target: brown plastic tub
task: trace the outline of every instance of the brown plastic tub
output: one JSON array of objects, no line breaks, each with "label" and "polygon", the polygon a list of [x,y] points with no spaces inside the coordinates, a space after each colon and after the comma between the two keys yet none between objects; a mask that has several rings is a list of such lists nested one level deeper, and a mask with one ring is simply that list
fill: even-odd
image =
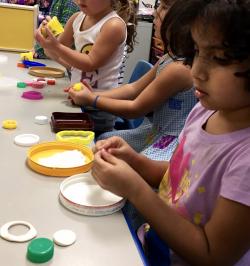
[{"label": "brown plastic tub", "polygon": [[93,131],[94,129],[94,123],[91,119],[87,113],[75,113],[57,112],[53,112],[51,118],[51,127],[53,131],[57,133],[58,132],[64,130],[80,130]]}]

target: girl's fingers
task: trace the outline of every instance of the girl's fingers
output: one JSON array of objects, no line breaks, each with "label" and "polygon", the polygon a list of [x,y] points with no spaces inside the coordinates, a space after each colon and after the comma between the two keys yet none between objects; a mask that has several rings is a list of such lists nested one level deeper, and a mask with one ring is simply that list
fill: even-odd
[{"label": "girl's fingers", "polygon": [[94,91],[93,90],[92,88],[86,80],[83,80],[81,81],[83,85],[85,85],[90,91]]},{"label": "girl's fingers", "polygon": [[68,93],[71,87],[66,87],[68,88],[64,88],[64,92]]},{"label": "girl's fingers", "polygon": [[47,36],[51,38],[55,38],[53,34],[49,28],[46,26],[48,25],[45,26],[46,30]]},{"label": "girl's fingers", "polygon": [[113,165],[116,165],[118,159],[104,149],[103,148],[100,152],[101,156],[102,159],[106,162]]}]

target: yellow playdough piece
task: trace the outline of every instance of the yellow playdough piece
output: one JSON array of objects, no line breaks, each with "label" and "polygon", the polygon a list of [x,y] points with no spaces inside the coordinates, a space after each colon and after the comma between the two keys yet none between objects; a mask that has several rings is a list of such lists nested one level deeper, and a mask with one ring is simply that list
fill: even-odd
[{"label": "yellow playdough piece", "polygon": [[83,84],[81,83],[76,83],[73,85],[73,89],[76,91],[81,91],[83,88]]},{"label": "yellow playdough piece", "polygon": [[15,129],[17,126],[17,121],[15,120],[4,120],[2,123],[2,127],[6,129]]}]

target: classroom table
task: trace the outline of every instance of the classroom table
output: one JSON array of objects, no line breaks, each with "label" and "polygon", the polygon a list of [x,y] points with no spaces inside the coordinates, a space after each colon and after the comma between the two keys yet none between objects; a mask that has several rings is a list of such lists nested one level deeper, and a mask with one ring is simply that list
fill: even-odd
[{"label": "classroom table", "polygon": [[[0,128],[0,167],[1,171],[0,180],[0,227],[7,222],[18,220],[27,221],[35,227],[38,233],[37,237],[44,237],[52,239],[53,234],[60,229],[70,229],[76,233],[77,239],[73,245],[66,247],[55,246],[53,259],[41,265],[68,266],[129,266],[138,266],[143,264],[121,211],[103,217],[92,217],[76,214],[68,210],[61,205],[58,199],[60,183],[65,179],[60,177],[50,177],[39,174],[31,170],[26,164],[27,152],[30,147],[24,147],[14,144],[14,136],[26,133],[38,134],[40,141],[55,141],[55,134],[51,131],[50,124],[39,125],[34,122],[35,116],[40,115],[51,117],[52,112],[58,111],[65,112],[80,112],[80,108],[72,107],[62,89],[70,85],[67,77],[56,79],[56,85],[41,89],[45,99],[34,101],[21,98],[23,90],[16,87],[16,81],[26,81],[35,78],[28,74],[28,69],[17,67],[17,62],[21,59],[18,53],[0,52],[0,56],[7,56],[8,62],[0,62],[0,121],[13,118],[18,124],[17,129],[11,130]],[[26,259],[26,251],[29,242],[22,243],[8,242],[0,237],[0,264],[4,266],[24,266],[35,265]],[[15,234],[22,234],[26,232],[26,228],[18,227],[10,231]],[[49,66],[59,66],[54,62],[48,60],[40,60]],[[1,83],[4,79],[6,86]]]}]

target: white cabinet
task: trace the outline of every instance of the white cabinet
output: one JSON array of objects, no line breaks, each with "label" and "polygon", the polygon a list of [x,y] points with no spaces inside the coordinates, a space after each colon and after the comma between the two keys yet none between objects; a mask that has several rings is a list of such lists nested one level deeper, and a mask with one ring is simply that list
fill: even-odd
[{"label": "white cabinet", "polygon": [[138,60],[143,59],[147,61],[149,61],[150,52],[151,46],[152,28],[153,26],[152,22],[143,21],[139,21],[137,26],[137,30],[136,43],[133,52],[129,54],[125,64],[126,65],[125,67],[123,83],[127,83]]}]

